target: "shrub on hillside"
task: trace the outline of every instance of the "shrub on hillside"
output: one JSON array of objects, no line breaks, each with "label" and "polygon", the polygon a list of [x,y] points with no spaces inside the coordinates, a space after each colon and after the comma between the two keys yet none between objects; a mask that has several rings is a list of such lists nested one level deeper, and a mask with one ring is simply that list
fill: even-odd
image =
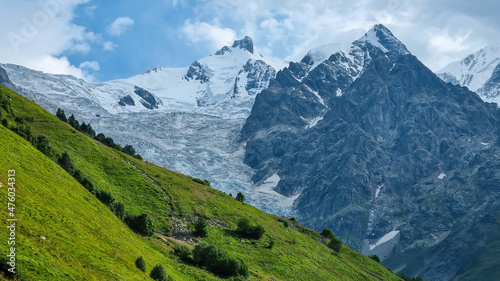
[{"label": "shrub on hillside", "polygon": [[79,123],[76,119],[74,115],[72,114],[68,119],[68,124],[74,128],[78,130],[79,130]]},{"label": "shrub on hillside", "polygon": [[56,113],[56,117],[58,117],[61,121],[66,122],[68,122],[68,120],[65,114],[64,110],[63,110],[60,108],[58,108]]},{"label": "shrub on hillside", "polygon": [[141,256],[137,258],[135,262],[136,267],[141,270],[141,271],[146,272],[147,268],[146,270],[146,263],[142,256]]},{"label": "shrub on hillside", "polygon": [[368,257],[372,258],[371,259],[379,263],[380,263],[380,259],[378,255],[372,255]]},{"label": "shrub on hillside", "polygon": [[87,178],[83,177],[83,175],[82,174],[82,178],[80,182],[88,191],[94,194],[96,193],[96,191],[93,183]]},{"label": "shrub on hillside", "polygon": [[61,168],[62,168],[67,171],[70,175],[73,175],[75,170],[75,168],[73,162],[71,158],[67,152],[64,152],[59,158],[57,162]]},{"label": "shrub on hillside", "polygon": [[98,191],[96,194],[97,199],[99,200],[104,204],[108,206],[111,206],[115,199],[110,192],[105,191],[101,190],[102,191]]},{"label": "shrub on hillside", "polygon": [[150,274],[150,276],[153,280],[162,281],[173,281],[173,279],[169,276],[168,275],[165,269],[162,265],[156,265],[152,270]]},{"label": "shrub on hillside", "polygon": [[141,214],[141,215],[135,216],[129,216],[125,218],[125,223],[135,232],[140,234],[144,236],[151,236],[154,232],[154,225],[153,221],[148,214]]},{"label": "shrub on hillside", "polygon": [[119,219],[123,219],[123,218],[125,214],[125,207],[124,203],[120,202],[114,202],[110,205],[110,209]]},{"label": "shrub on hillside", "polygon": [[102,133],[97,134],[94,138],[96,140],[102,143],[106,138],[104,134]]},{"label": "shrub on hillside", "polygon": [[46,136],[42,135],[38,135],[36,138],[36,143],[35,147],[45,155],[50,158],[53,158],[55,154],[51,146],[50,147],[50,142],[48,138]]},{"label": "shrub on hillside", "polygon": [[[25,125],[20,125],[13,128],[13,130],[14,132],[29,142],[32,143],[34,136],[30,127]],[[16,122],[18,122],[17,120]]]},{"label": "shrub on hillside", "polygon": [[134,156],[136,152],[134,147],[131,145],[127,145],[123,148],[123,152],[129,155]]},{"label": "shrub on hillside", "polygon": [[174,254],[180,258],[182,260],[186,262],[190,262],[192,260],[191,257],[191,251],[187,246],[183,245],[177,245],[173,247],[174,253]]},{"label": "shrub on hillside", "polygon": [[9,112],[11,107],[11,102],[9,98],[9,97],[0,91],[0,106],[4,111]]},{"label": "shrub on hillside", "polygon": [[169,236],[171,235],[172,229],[173,228],[171,223],[168,217],[163,217],[155,221],[155,225],[156,231],[164,235]]},{"label": "shrub on hillside", "polygon": [[253,239],[260,239],[263,235],[265,233],[265,229],[260,225],[256,225],[254,226],[251,221],[247,218],[243,218],[238,221],[237,228],[236,232],[241,236]]},{"label": "shrub on hillside", "polygon": [[194,226],[195,228],[194,234],[199,237],[207,237],[208,235],[208,228],[209,226],[205,219],[203,217],[199,217]]},{"label": "shrub on hillside", "polygon": [[200,184],[207,186],[210,186],[210,182],[209,181],[205,179],[206,180],[202,180],[198,178],[192,178],[192,182],[193,181]]},{"label": "shrub on hillside", "polygon": [[331,239],[334,237],[335,237],[331,229],[325,228],[324,228],[320,235],[326,238]]},{"label": "shrub on hillside", "polygon": [[342,244],[341,240],[335,237],[333,237],[328,244],[328,247],[337,252],[339,252],[341,248]]},{"label": "shrub on hillside", "polygon": [[196,245],[192,253],[194,262],[201,267],[205,267],[213,273],[223,277],[230,276],[239,276],[248,277],[249,273],[248,267],[242,260],[231,257],[230,255],[213,245],[209,245],[205,243],[200,244]]},{"label": "shrub on hillside", "polygon": [[246,201],[245,200],[245,196],[240,192],[238,192],[236,196],[236,200],[242,202]]}]

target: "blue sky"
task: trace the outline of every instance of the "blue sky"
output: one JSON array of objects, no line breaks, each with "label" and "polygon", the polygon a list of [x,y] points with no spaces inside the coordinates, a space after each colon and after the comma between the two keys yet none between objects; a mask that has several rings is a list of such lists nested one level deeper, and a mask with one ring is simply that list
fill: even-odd
[{"label": "blue sky", "polygon": [[253,38],[256,50],[265,55],[291,60],[299,59],[311,48],[331,42],[354,40],[376,23],[383,23],[420,59],[434,71],[445,65],[487,45],[500,44],[500,20],[496,12],[500,10],[500,1],[457,1],[447,0],[435,1],[361,0],[357,1],[329,0],[306,1],[302,0],[274,1],[207,0],[199,1],[180,0],[120,1],[72,0],[28,0],[18,1],[0,0],[0,63],[12,63],[51,73],[70,74],[94,81],[104,81],[132,76],[156,67],[186,67],[195,60],[211,54],[221,47],[247,35]]}]

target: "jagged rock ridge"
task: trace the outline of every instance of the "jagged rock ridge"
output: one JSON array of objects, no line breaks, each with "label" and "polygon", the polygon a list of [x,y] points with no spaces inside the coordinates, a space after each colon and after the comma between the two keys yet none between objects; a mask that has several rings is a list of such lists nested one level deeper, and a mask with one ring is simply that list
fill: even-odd
[{"label": "jagged rock ridge", "polygon": [[500,183],[499,131],[500,121],[497,106],[483,102],[480,97],[464,88],[443,82],[404,48],[390,33],[377,31],[386,29],[376,25],[367,35],[353,43],[348,52],[338,51],[318,65],[308,56],[277,74],[275,82],[257,96],[253,109],[242,131],[242,141],[246,142],[245,163],[255,169],[253,180],[257,183],[267,183],[274,179],[273,190],[285,196],[294,196],[295,217],[311,227],[318,229],[328,226],[349,245],[367,254],[378,254],[389,268],[402,270],[412,276],[420,275],[426,280],[448,280],[465,271],[467,260],[461,253],[469,250],[472,256],[479,253],[469,249],[479,241],[484,241],[494,224],[481,222],[485,217],[499,207]]}]

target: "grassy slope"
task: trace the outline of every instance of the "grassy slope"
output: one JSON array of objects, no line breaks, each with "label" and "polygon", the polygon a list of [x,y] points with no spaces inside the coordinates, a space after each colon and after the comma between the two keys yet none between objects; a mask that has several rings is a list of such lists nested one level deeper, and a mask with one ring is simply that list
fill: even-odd
[{"label": "grassy slope", "polygon": [[[145,212],[157,220],[163,217],[201,215],[222,220],[227,224],[227,228],[212,228],[206,241],[218,245],[233,255],[242,258],[249,266],[252,280],[268,279],[287,280],[399,280],[396,276],[372,260],[346,247],[336,256],[331,250],[308,236],[290,228],[284,228],[277,217],[262,212],[246,204],[242,204],[219,191],[195,183],[187,177],[125,155],[94,141],[73,129],[30,101],[9,91],[12,101],[13,114],[28,119],[35,134],[45,134],[51,141],[52,147],[59,153],[68,150],[77,168],[92,179],[98,188],[110,191],[118,201],[125,203],[127,212],[137,214]],[[20,262],[31,279],[36,280],[88,279],[103,280],[145,280],[146,276],[134,267],[134,260],[140,255],[144,256],[149,266],[161,262],[176,280],[208,280],[216,277],[196,268],[179,263],[171,253],[172,243],[163,244],[159,239],[151,238],[147,239],[134,234],[103,205],[54,163],[17,136],[2,127],[0,133],[0,180],[5,185],[6,170],[14,168],[18,175],[18,217],[23,226],[18,233]],[[248,217],[266,228],[266,237],[254,245],[233,236],[230,229],[235,229],[237,220],[243,217]],[[268,239],[273,239],[277,242],[272,249],[266,248]],[[0,192],[0,198],[7,198],[3,188]],[[0,243],[3,254],[6,250],[4,243]],[[2,237],[7,234],[6,229],[1,228]],[[3,219],[7,211],[1,211]],[[48,237],[44,241],[40,236]]]}]

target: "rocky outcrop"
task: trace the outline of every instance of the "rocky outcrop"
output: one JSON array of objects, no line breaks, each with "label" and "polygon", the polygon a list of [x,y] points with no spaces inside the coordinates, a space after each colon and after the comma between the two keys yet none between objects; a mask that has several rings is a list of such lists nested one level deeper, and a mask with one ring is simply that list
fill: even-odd
[{"label": "rocky outcrop", "polygon": [[134,93],[138,95],[138,96],[142,98],[140,101],[143,106],[149,109],[154,109],[158,108],[161,102],[155,98],[153,94],[146,90],[140,87],[136,86],[134,88]]},{"label": "rocky outcrop", "polygon": [[[294,203],[295,217],[305,224],[318,230],[328,226],[348,245],[367,254],[379,254],[387,267],[399,269],[411,276],[421,275],[425,280],[450,280],[466,267],[466,259],[462,253],[486,238],[493,223],[485,217],[499,206],[500,186],[500,121],[497,106],[483,102],[479,96],[467,89],[444,82],[428,69],[381,28],[377,27],[372,30],[372,34],[354,42],[349,54],[339,51],[311,69],[307,58],[297,65],[279,72],[269,88],[257,96],[252,112],[242,132],[242,141],[246,142],[245,162],[256,170],[253,179],[258,184],[276,173],[281,179],[274,190],[286,196],[299,195]],[[383,38],[377,35],[383,31]]]}]

